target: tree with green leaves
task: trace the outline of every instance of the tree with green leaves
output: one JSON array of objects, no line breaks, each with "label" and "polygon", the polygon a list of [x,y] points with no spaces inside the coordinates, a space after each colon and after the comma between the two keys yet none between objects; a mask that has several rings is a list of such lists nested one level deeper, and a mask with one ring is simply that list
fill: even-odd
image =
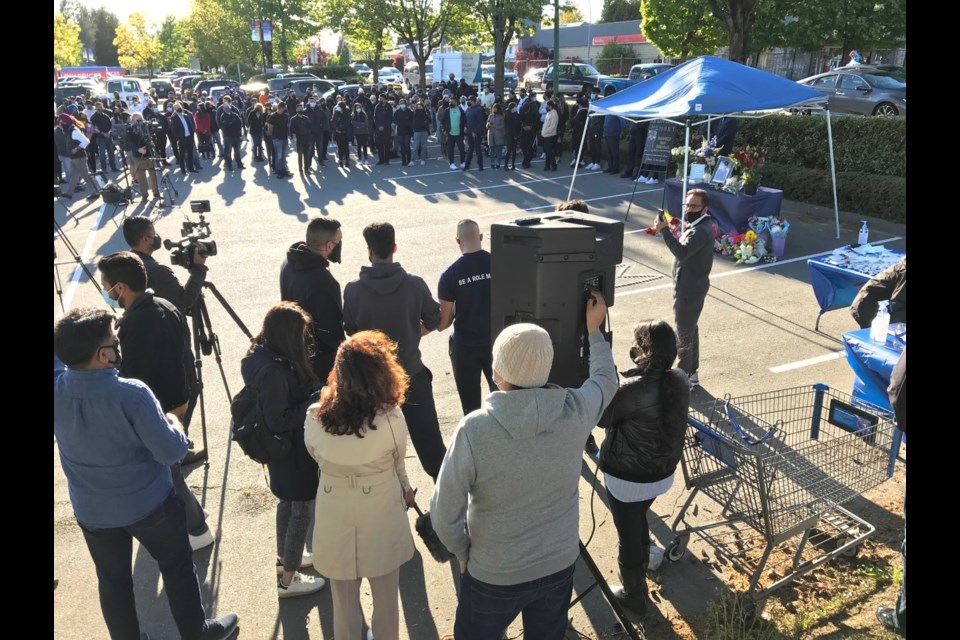
[{"label": "tree with green leaves", "polygon": [[724,27],[728,36],[728,59],[746,65],[747,58],[753,53],[752,44],[753,29],[760,0],[706,0],[713,15]]},{"label": "tree with green leaves", "polygon": [[[262,14],[261,19],[271,20],[274,51],[278,52],[284,69],[288,66],[291,57],[295,48],[299,42],[318,30],[318,23],[315,19],[317,0],[259,0],[257,4]],[[254,4],[248,1],[244,4]]]},{"label": "tree with green leaves", "polygon": [[603,74],[614,75],[624,75],[634,63],[636,59],[636,55],[633,48],[629,45],[614,43],[607,43],[602,48],[598,56],[595,61],[595,65],[598,71]]},{"label": "tree with green leaves", "polygon": [[[560,25],[580,23],[586,21],[578,7],[572,4],[567,4],[560,7]],[[548,27],[553,25],[554,10],[551,4],[545,8],[545,12],[542,19],[542,27]]]},{"label": "tree with green leaves", "polygon": [[80,61],[82,45],[79,38],[80,26],[74,22],[68,21],[62,13],[57,12],[54,16],[54,66],[58,68],[77,65]]},{"label": "tree with green leaves", "polygon": [[642,16],[641,30],[645,37],[659,49],[664,55],[684,60],[690,57],[713,54],[725,44],[726,35],[722,27],[712,15],[704,0],[642,0],[641,5]]},{"label": "tree with green leaves", "polygon": [[119,64],[119,55],[114,41],[116,30],[120,23],[116,15],[102,7],[93,11],[92,17],[96,26],[96,30],[92,43],[95,59],[98,65],[109,66],[115,66]]},{"label": "tree with green leaves", "polygon": [[[410,48],[421,70],[425,69],[427,60],[435,48],[439,47],[445,37],[453,11],[445,11],[443,5],[435,9],[432,0],[392,0],[392,9],[387,18],[388,25]],[[419,73],[419,86],[426,89],[426,73]]]},{"label": "tree with green leaves", "polygon": [[319,0],[316,12],[320,25],[338,31],[355,51],[372,60],[373,82],[378,82],[379,63],[383,55],[383,51],[392,47],[387,23],[388,7],[388,0]]},{"label": "tree with green leaves", "polygon": [[455,0],[450,4],[457,4],[465,15],[472,15],[479,23],[487,34],[492,36],[492,47],[494,51],[495,74],[494,79],[494,94],[501,95],[504,89],[503,70],[506,50],[515,37],[523,37],[535,29],[535,23],[542,17],[544,0]]},{"label": "tree with green leaves", "polygon": [[189,39],[188,48],[199,60],[203,67],[232,66],[238,62],[252,66],[261,66],[261,52],[260,43],[252,41],[249,21],[258,18],[255,7],[250,2],[235,0],[193,0],[190,13],[186,19],[186,29]]},{"label": "tree with green leaves", "polygon": [[642,11],[641,4],[641,0],[604,0],[602,12],[599,22],[604,23],[636,20],[640,19]]},{"label": "tree with green leaves", "polygon": [[190,53],[187,46],[189,38],[189,31],[185,20],[178,20],[174,15],[168,15],[161,26],[157,38],[162,48],[162,52],[160,56],[160,66],[167,69],[188,66],[190,57]]},{"label": "tree with green leaves", "polygon": [[128,22],[117,27],[114,43],[117,47],[120,64],[126,69],[147,67],[148,76],[152,78],[153,70],[159,61],[162,48],[154,32],[154,25],[148,23],[143,14],[136,12],[129,15]]}]

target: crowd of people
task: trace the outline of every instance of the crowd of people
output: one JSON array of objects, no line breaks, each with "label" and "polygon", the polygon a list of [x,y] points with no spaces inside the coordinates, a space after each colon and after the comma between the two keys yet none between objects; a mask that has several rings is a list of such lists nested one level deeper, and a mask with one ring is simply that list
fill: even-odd
[{"label": "crowd of people", "polygon": [[[635,365],[618,384],[610,348],[599,330],[607,311],[602,295],[593,293],[584,318],[591,346],[590,376],[578,390],[547,384],[554,353],[549,334],[533,324],[512,325],[494,337],[490,323],[490,258],[475,220],[460,220],[454,237],[460,254],[439,276],[435,299],[427,282],[395,262],[396,232],[390,223],[373,223],[363,230],[370,264],[342,289],[328,267],[341,259],[341,223],[329,217],[310,221],[304,240],[292,244],[280,269],[280,302],[268,311],[240,366],[244,384],[254,391],[262,424],[275,437],[291,441],[290,454],[268,464],[271,490],[276,497],[276,586],[279,599],[313,594],[330,584],[334,605],[334,631],[337,638],[360,639],[359,584],[366,577],[373,595],[372,636],[380,640],[399,638],[399,568],[413,556],[414,546],[405,510],[417,501],[404,464],[408,434],[424,471],[435,481],[430,507],[437,536],[460,561],[461,585],[454,632],[457,640],[496,638],[521,613],[528,636],[562,639],[578,547],[578,482],[584,442],[597,424],[607,432],[602,458],[620,543],[622,585],[615,593],[631,611],[643,616],[648,604],[645,575],[651,559],[646,513],[654,498],[670,488],[679,459],[689,390],[686,372],[675,367],[678,337],[665,322],[637,324],[629,355]],[[55,325],[55,431],[76,514],[98,572],[102,610],[112,637],[138,637],[129,554],[132,537],[154,546],[176,622],[184,638],[222,638],[236,626],[236,616],[195,621],[199,595],[188,552],[213,542],[204,511],[184,483],[179,467],[190,448],[185,428],[196,400],[196,371],[186,321],[206,274],[205,255],[196,250],[185,287],[151,256],[161,242],[148,218],[125,219],[122,232],[132,251],[107,255],[99,265],[106,304],[124,311],[116,335],[111,312],[87,308],[69,311]],[[451,327],[449,356],[464,417],[446,448],[434,403],[433,374],[421,358],[420,339]],[[172,510],[179,516],[165,522],[163,548],[144,531],[151,522]],[[94,419],[97,429],[122,434],[95,448],[83,439]],[[585,202],[572,200],[564,209],[585,210]],[[518,513],[523,513],[524,531],[516,531]],[[498,601],[497,615],[482,614]],[[118,542],[107,549],[98,537]],[[111,483],[119,474],[131,481]]]},{"label": "crowd of people", "polygon": [[[485,161],[492,169],[515,170],[519,154],[522,168],[530,169],[538,154],[545,171],[555,171],[566,150],[574,152],[569,164],[572,169],[586,127],[580,169],[615,174],[643,183],[658,182],[655,171],[640,169],[648,124],[634,124],[627,139],[627,162],[621,173],[621,139],[626,122],[615,116],[587,116],[590,103],[601,98],[596,88],[574,95],[572,106],[563,95],[524,89],[496,96],[489,87],[479,89],[453,77],[426,90],[415,88],[408,94],[381,86],[360,87],[355,94],[308,91],[301,100],[291,88],[288,95],[250,94],[237,88],[214,97],[201,93],[186,98],[172,91],[167,95],[125,100],[117,93],[96,98],[70,97],[55,107],[54,174],[62,197],[71,198],[76,191],[90,190],[88,200],[100,193],[90,174],[100,171],[107,175],[127,170],[143,199],[161,200],[157,184],[157,172],[173,166],[184,176],[204,170],[204,164],[220,157],[227,171],[244,170],[242,145],[248,140],[253,163],[265,163],[274,177],[289,178],[288,155],[295,150],[299,175],[305,177],[326,167],[332,149],[339,169],[368,163],[375,154],[375,165],[387,165],[396,157],[405,168],[431,160],[428,144],[432,136],[441,148],[435,158],[447,161],[451,170],[484,169]],[[606,148],[606,168],[601,151]]]}]

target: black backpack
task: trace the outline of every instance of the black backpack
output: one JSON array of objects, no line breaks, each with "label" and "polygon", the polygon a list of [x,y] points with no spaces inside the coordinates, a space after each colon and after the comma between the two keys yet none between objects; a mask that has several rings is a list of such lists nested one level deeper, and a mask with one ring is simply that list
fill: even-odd
[{"label": "black backpack", "polygon": [[261,464],[267,464],[285,459],[292,451],[293,443],[288,435],[276,435],[269,432],[265,427],[259,407],[257,391],[245,385],[234,397],[231,403],[231,437],[248,457]]}]

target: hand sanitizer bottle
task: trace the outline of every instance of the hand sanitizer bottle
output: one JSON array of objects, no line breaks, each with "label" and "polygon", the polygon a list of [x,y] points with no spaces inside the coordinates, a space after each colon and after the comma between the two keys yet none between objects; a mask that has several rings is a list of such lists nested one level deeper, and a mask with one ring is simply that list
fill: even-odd
[{"label": "hand sanitizer bottle", "polygon": [[890,301],[881,301],[876,315],[871,324],[870,333],[870,338],[872,342],[879,344],[885,344],[886,342],[890,319],[888,307]]},{"label": "hand sanitizer bottle", "polygon": [[866,220],[863,220],[861,228],[858,235],[858,245],[862,246],[868,244],[869,238],[869,232]]}]

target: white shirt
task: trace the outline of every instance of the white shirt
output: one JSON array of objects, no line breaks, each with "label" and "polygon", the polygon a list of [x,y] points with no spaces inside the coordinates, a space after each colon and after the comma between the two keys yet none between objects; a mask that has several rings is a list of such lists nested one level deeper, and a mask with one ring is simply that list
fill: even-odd
[{"label": "white shirt", "polygon": [[631,503],[652,500],[670,490],[674,481],[674,473],[658,482],[646,483],[641,483],[624,480],[605,473],[604,484],[609,494],[621,502]]},{"label": "white shirt", "polygon": [[190,129],[185,117],[181,111],[180,115],[175,113],[179,119],[184,130],[185,135],[190,136]]},{"label": "white shirt", "polygon": [[488,93],[480,96],[480,101],[481,105],[488,111],[491,109],[495,102],[495,97],[492,93]]},{"label": "white shirt", "polygon": [[80,142],[79,148],[85,150],[88,145],[89,145],[90,141],[85,135],[78,127],[74,127],[71,134],[71,138],[75,140]]},{"label": "white shirt", "polygon": [[130,113],[137,112],[142,112],[146,103],[142,102],[135,103],[131,100],[128,104]]}]

